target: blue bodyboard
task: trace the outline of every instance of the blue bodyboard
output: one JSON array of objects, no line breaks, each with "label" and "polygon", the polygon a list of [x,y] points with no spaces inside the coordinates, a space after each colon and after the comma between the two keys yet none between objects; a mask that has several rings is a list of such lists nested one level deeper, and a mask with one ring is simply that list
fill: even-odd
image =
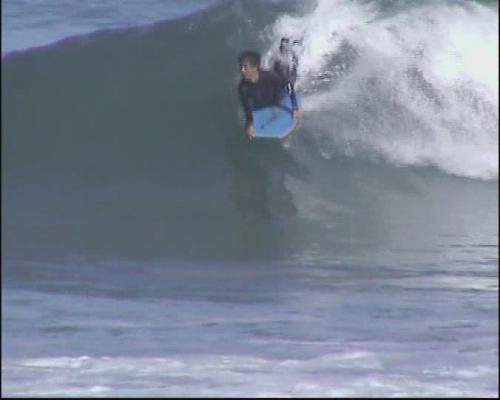
[{"label": "blue bodyboard", "polygon": [[[256,138],[271,138],[282,139],[288,136],[292,132],[296,125],[297,121],[292,118],[292,105],[289,95],[285,95],[279,105],[267,107],[253,111],[253,125]],[[296,94],[297,103],[299,104],[299,95]]]}]

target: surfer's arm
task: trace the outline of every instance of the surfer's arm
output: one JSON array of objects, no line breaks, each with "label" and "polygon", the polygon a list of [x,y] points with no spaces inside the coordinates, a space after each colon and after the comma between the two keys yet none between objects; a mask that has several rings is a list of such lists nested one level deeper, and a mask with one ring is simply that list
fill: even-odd
[{"label": "surfer's arm", "polygon": [[251,100],[244,85],[245,84],[240,84],[238,88],[239,95],[241,104],[245,114],[246,121],[245,125],[247,130],[248,130],[248,128],[252,126],[253,121],[252,110]]},{"label": "surfer's arm", "polygon": [[286,84],[286,90],[290,98],[292,106],[292,111],[297,111],[298,109],[298,107],[295,93],[293,85],[290,81],[287,81]]}]

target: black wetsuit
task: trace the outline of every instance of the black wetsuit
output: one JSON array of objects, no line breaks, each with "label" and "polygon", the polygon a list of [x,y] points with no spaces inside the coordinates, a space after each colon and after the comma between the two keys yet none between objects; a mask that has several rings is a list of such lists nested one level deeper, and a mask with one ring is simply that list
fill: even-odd
[{"label": "black wetsuit", "polygon": [[284,52],[279,54],[273,64],[273,71],[285,79],[289,81],[294,85],[297,77],[298,62],[298,58],[294,52],[290,51],[286,53]]},{"label": "black wetsuit", "polygon": [[278,75],[274,72],[261,70],[259,73],[259,79],[256,83],[242,78],[239,84],[238,90],[242,106],[245,113],[247,127],[253,123],[252,111],[265,107],[278,104],[285,94],[289,94],[293,109],[297,109],[297,103],[293,86],[289,81],[285,81]]}]

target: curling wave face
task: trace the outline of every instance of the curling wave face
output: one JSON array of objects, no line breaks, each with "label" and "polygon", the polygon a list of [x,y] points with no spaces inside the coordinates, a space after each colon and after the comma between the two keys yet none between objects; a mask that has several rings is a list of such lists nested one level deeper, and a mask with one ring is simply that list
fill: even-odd
[{"label": "curling wave face", "polygon": [[[475,3],[431,5],[385,10],[376,2],[321,1],[317,3],[230,1],[185,18],[143,28],[101,32],[69,39],[53,46],[14,53],[2,60],[2,152],[4,249],[8,255],[28,257],[32,255],[181,256],[279,257],[305,252],[319,254],[343,250],[346,231],[363,245],[380,241],[378,210],[373,209],[373,192],[404,181],[414,176],[413,166],[431,165],[442,172],[430,172],[438,177],[443,173],[489,181],[498,178],[498,123],[497,76],[497,36],[493,37],[496,11]],[[268,54],[284,35],[301,36],[299,89],[304,93],[304,120],[286,146],[275,143],[246,143],[236,91],[238,76],[236,56],[244,48],[253,47]],[[359,177],[381,184],[368,187]],[[343,234],[325,235],[333,229]]]}]

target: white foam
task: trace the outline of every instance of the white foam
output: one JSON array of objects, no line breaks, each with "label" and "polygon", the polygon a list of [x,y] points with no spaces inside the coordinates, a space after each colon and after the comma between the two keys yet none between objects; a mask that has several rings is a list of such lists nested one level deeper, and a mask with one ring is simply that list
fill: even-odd
[{"label": "white foam", "polygon": [[[175,358],[143,357],[69,357],[14,359],[3,359],[3,394],[7,396],[167,396],[254,396],[258,397],[277,396],[381,396],[385,397],[402,396],[491,396],[496,394],[485,389],[485,382],[495,380],[497,370],[491,367],[471,365],[467,368],[450,365],[418,369],[418,365],[410,370],[391,367],[390,359],[395,355],[383,348],[376,352],[369,352],[362,350],[347,351],[306,360],[288,360],[282,361],[242,355],[215,355],[179,356]],[[452,380],[443,377],[457,378]]]},{"label": "white foam", "polygon": [[[298,86],[310,94],[304,97],[304,121],[310,132],[316,132],[322,144],[321,152],[328,157],[339,151],[349,156],[379,156],[396,165],[432,165],[455,175],[485,179],[498,179],[498,11],[475,3],[427,3],[387,16],[377,9],[377,2],[361,4],[354,2],[325,0],[318,2],[318,7],[310,14],[303,17],[282,16],[268,31],[276,44],[283,35],[304,37],[300,58],[300,74]],[[330,76],[334,83],[317,92],[312,90],[321,74]],[[346,67],[344,56],[341,66],[332,61],[347,49],[354,49]]]},{"label": "white foam", "polygon": [[374,15],[373,7],[369,5],[360,6],[349,0],[328,0],[318,2],[317,8],[310,14],[303,17],[294,17],[287,15],[282,15],[265,34],[273,37],[273,43],[279,43],[278,38],[286,36],[302,39],[302,45],[300,49],[300,70],[302,75],[323,71],[326,63],[325,57],[339,49],[342,41],[341,32],[348,32],[354,30],[367,23]]}]

